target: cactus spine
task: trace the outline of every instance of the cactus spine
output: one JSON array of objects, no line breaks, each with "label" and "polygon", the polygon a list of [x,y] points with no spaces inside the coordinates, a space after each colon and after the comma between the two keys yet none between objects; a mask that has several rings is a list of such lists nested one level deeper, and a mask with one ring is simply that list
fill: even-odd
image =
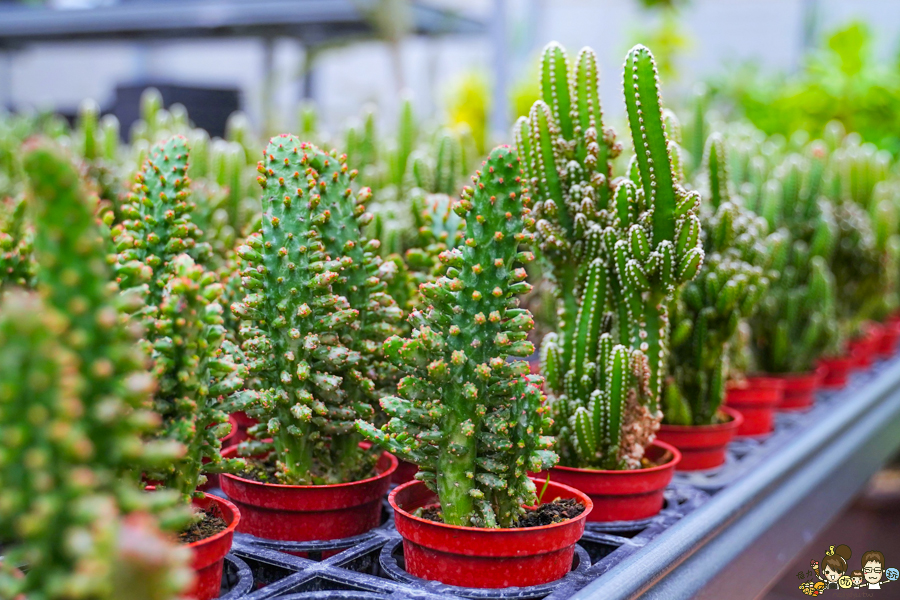
[{"label": "cactus spine", "polygon": [[506,358],[529,356],[534,346],[525,337],[534,324],[529,312],[518,307],[518,296],[530,289],[524,269],[515,265],[533,259],[530,252],[520,252],[518,247],[533,237],[522,230],[530,222],[518,156],[506,146],[495,149],[474,179],[474,189],[466,189],[454,210],[467,221],[463,246],[443,252],[440,259],[447,267],[446,275],[421,287],[429,305],[408,317],[414,328],[410,338],[391,337],[385,342],[385,351],[406,374],[397,387],[397,396],[382,398],[381,405],[392,419],[381,429],[360,421],[357,426],[372,441],[419,465],[421,479],[438,493],[445,524],[487,527],[510,527],[526,504],[535,502],[535,488],[526,473],[550,467],[556,458],[548,449],[550,440],[540,435],[549,422],[542,407],[541,378],[529,374],[526,363]]}]

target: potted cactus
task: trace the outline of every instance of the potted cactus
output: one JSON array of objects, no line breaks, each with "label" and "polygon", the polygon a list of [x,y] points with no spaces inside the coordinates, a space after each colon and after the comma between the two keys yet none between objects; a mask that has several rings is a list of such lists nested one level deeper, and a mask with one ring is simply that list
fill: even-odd
[{"label": "potted cactus", "polygon": [[[77,596],[99,600],[128,599],[176,600],[191,581],[190,550],[173,543],[159,532],[159,524],[183,524],[190,515],[178,509],[176,493],[145,494],[140,487],[140,470],[153,468],[175,458],[170,446],[156,441],[142,442],[141,437],[154,429],[159,417],[146,409],[153,384],[132,328],[124,324],[123,300],[109,283],[111,273],[106,260],[106,242],[96,219],[97,202],[86,194],[77,170],[58,150],[44,142],[34,142],[24,150],[24,168],[31,186],[27,201],[35,228],[34,247],[37,265],[37,292],[14,290],[5,293],[0,310],[0,431],[5,443],[0,458],[0,539],[5,543],[0,564],[0,597],[63,600]],[[25,577],[15,569],[23,565]]]},{"label": "potted cactus", "polygon": [[885,349],[889,355],[896,344],[897,329],[881,325],[896,303],[896,278],[898,245],[896,208],[891,200],[892,187],[887,175],[890,158],[889,154],[877,151],[872,144],[860,144],[857,136],[852,134],[842,137],[843,127],[833,122],[828,131],[830,143],[841,143],[830,156],[826,193],[833,204],[837,229],[836,249],[831,262],[837,288],[836,305],[843,336],[849,340],[848,349],[855,367],[868,367],[878,354],[885,333],[891,333]]},{"label": "potted cactus", "polygon": [[[534,259],[532,253],[518,249],[533,237],[524,230],[530,219],[518,155],[508,147],[495,148],[453,209],[465,220],[465,238],[460,248],[444,251],[439,258],[446,267],[445,275],[421,286],[424,307],[409,314],[412,331],[410,338],[390,337],[384,344],[386,355],[396,361],[405,375],[397,387],[397,395],[383,398],[380,403],[391,420],[380,428],[360,420],[357,427],[372,442],[419,466],[416,480],[397,487],[389,497],[403,542],[406,570],[414,576],[467,587],[501,587],[534,585],[558,579],[570,570],[575,543],[580,537],[592,503],[585,495],[563,485],[549,484],[540,499],[528,471],[539,472],[555,464],[557,456],[549,449],[553,439],[541,435],[550,423],[540,389],[542,378],[529,374],[527,362],[514,359],[531,355],[535,348],[526,338],[534,323],[529,311],[518,307],[520,295],[531,289],[521,264]],[[575,501],[549,504],[550,511],[568,507],[547,526],[531,527],[536,504],[558,498]]]},{"label": "potted cactus", "polygon": [[609,521],[647,518],[662,509],[663,494],[681,454],[667,443],[653,441],[662,416],[659,406],[661,386],[668,364],[668,309],[676,288],[696,275],[703,257],[697,212],[700,194],[686,191],[680,183],[680,154],[672,135],[678,128],[671,115],[662,111],[655,62],[648,49],[638,45],[629,52],[625,65],[625,97],[629,123],[636,150],[627,178],[612,180],[612,160],[621,150],[613,131],[603,126],[599,101],[596,57],[591,49],[582,49],[570,73],[563,48],[553,43],[544,52],[542,72],[543,101],[535,103],[528,118],[520,118],[516,130],[517,144],[529,158],[528,174],[535,200],[535,230],[539,253],[556,288],[560,320],[558,333],[549,334],[542,343],[542,372],[546,378],[561,465],[551,471],[550,478],[588,492],[596,506],[590,520]]},{"label": "potted cactus", "polygon": [[188,172],[189,152],[185,138],[179,135],[153,146],[137,177],[129,204],[121,209],[124,220],[114,228],[113,239],[119,253],[116,261],[120,288],[141,294],[145,300],[135,318],[144,324],[157,387],[153,397],[153,409],[163,420],[156,437],[182,449],[181,457],[143,472],[145,479],[157,489],[176,490],[184,502],[195,507],[195,517],[180,537],[194,551],[197,580],[191,596],[200,600],[208,600],[219,596],[224,556],[228,553],[240,516],[233,503],[199,491],[206,478],[204,473],[232,472],[244,467],[241,460],[221,458],[221,440],[235,427],[228,420],[223,400],[243,385],[242,371],[227,351],[221,306],[217,301],[223,291],[214,274],[193,259],[187,251],[202,259],[208,254],[201,232],[193,223]]},{"label": "potted cactus", "polygon": [[823,356],[836,354],[838,335],[835,308],[835,292],[834,277],[828,264],[834,249],[836,226],[831,205],[821,197],[827,154],[824,144],[814,142],[806,148],[804,154],[789,154],[773,171],[761,187],[751,206],[759,214],[765,218],[771,231],[781,230],[787,241],[773,254],[771,272],[775,274],[755,316],[751,321],[752,335],[751,342],[757,367],[765,373],[784,381],[784,397],[779,408],[783,410],[804,410],[812,405],[823,374],[817,367],[817,361]]},{"label": "potted cactus", "polygon": [[[239,445],[240,453],[248,458],[248,469],[237,475],[225,474],[220,479],[223,490],[239,507],[243,516],[239,531],[268,539],[294,541],[342,539],[363,533],[380,523],[382,500],[398,461],[393,455],[367,448],[353,425],[357,419],[374,419],[373,401],[385,385],[382,342],[393,333],[402,313],[385,289],[385,268],[378,255],[378,242],[364,238],[359,229],[372,219],[365,206],[372,196],[368,187],[353,194],[352,183],[356,173],[348,168],[345,157],[329,154],[288,134],[271,139],[259,166],[263,213],[261,230],[251,235],[237,251],[242,262],[242,283],[247,295],[231,308],[241,320],[242,353],[250,372],[247,385],[234,396],[234,407],[260,423],[248,430],[253,439]],[[234,447],[224,454],[235,455]]]},{"label": "potted cactus", "polygon": [[763,264],[771,249],[766,246],[764,221],[741,206],[741,199],[733,197],[728,178],[724,143],[720,135],[714,133],[708,140],[703,160],[705,197],[700,213],[705,260],[697,276],[678,291],[670,317],[671,330],[669,368],[663,391],[664,419],[657,437],[677,447],[683,455],[678,470],[703,470],[717,467],[724,463],[726,447],[743,424],[744,418],[740,412],[722,405],[730,370],[729,355],[740,322],[752,314],[768,283]]}]

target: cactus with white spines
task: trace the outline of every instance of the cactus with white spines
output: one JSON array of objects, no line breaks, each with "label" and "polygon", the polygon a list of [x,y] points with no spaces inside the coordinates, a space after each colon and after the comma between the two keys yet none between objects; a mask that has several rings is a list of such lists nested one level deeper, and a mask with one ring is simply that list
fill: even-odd
[{"label": "cactus with white spines", "polygon": [[254,432],[258,440],[246,448],[253,455],[272,451],[279,483],[291,484],[343,483],[371,475],[373,456],[358,449],[360,437],[353,426],[357,418],[371,419],[374,412],[370,400],[377,389],[381,341],[392,333],[392,323],[400,314],[383,287],[381,268],[375,253],[378,243],[361,237],[359,228],[371,218],[364,208],[372,193],[366,188],[354,195],[350,183],[356,172],[350,171],[343,157],[333,156],[288,134],[272,138],[258,167],[262,189],[262,227],[237,250],[243,264],[242,283],[247,295],[231,309],[245,322],[241,329],[246,363],[256,380],[253,387],[237,394],[238,407],[261,422]]},{"label": "cactus with white spines", "polygon": [[626,179],[612,180],[612,159],[621,151],[612,130],[603,127],[597,85],[596,57],[590,49],[583,49],[570,72],[562,48],[553,43],[545,50],[542,71],[543,101],[536,102],[529,117],[516,124],[516,142],[529,159],[528,173],[535,200],[535,231],[539,252],[555,285],[560,309],[559,334],[547,335],[542,346],[542,370],[547,379],[558,435],[558,447],[563,464],[608,468],[636,467],[658,426],[661,379],[667,367],[668,305],[678,287],[695,275],[703,259],[697,210],[700,195],[682,188],[674,117],[661,108],[658,78],[651,53],[640,45],[631,50],[624,65],[626,106],[636,151]]},{"label": "cactus with white spines", "polygon": [[[103,600],[150,597],[165,600],[176,598],[190,578],[185,569],[191,553],[159,538],[158,524],[145,513],[161,509],[161,519],[171,525],[185,524],[189,515],[170,512],[176,496],[168,493],[146,494],[140,481],[142,473],[176,457],[173,447],[140,439],[152,432],[159,419],[146,409],[153,386],[132,327],[126,324],[121,305],[124,299],[110,283],[112,274],[106,258],[107,245],[97,218],[97,199],[88,195],[75,167],[55,148],[41,142],[27,147],[23,163],[30,185],[28,205],[35,228],[34,249],[39,264],[37,292],[9,292],[0,308],[0,422],[5,447],[0,455],[0,537],[6,544],[0,568],[0,595],[5,598],[25,596],[32,600],[62,600],[75,596]],[[123,551],[128,543],[148,534],[162,555]],[[120,589],[118,574],[141,572],[143,577]],[[27,565],[24,579],[13,567]]]},{"label": "cactus with white spines", "polygon": [[414,329],[408,338],[392,337],[385,342],[385,352],[406,374],[397,387],[397,395],[383,398],[380,404],[392,419],[380,429],[360,421],[357,426],[371,441],[420,466],[418,477],[438,493],[443,520],[446,524],[483,527],[512,527],[525,506],[536,502],[535,487],[526,474],[553,466],[556,457],[549,449],[551,440],[541,435],[550,423],[542,404],[541,377],[529,375],[526,362],[511,359],[528,356],[535,349],[526,337],[534,322],[527,310],[518,308],[519,296],[530,289],[522,264],[534,257],[518,248],[533,238],[525,229],[530,217],[520,162],[514,150],[501,146],[493,151],[453,209],[466,223],[464,244],[440,254],[447,272],[436,281],[423,284],[421,292],[428,304],[408,317]]},{"label": "cactus with white spines", "polygon": [[705,201],[701,208],[702,234],[705,259],[697,276],[679,291],[672,306],[669,369],[663,392],[663,403],[666,423],[678,425],[708,425],[716,422],[717,411],[724,397],[729,365],[730,349],[741,321],[751,316],[768,285],[768,258],[784,240],[782,235],[765,236],[767,226],[764,220],[742,207],[740,198],[733,197],[728,178],[725,145],[720,135],[714,134],[708,139],[702,163]]},{"label": "cactus with white spines", "polygon": [[835,282],[829,264],[835,249],[837,228],[831,204],[821,196],[827,168],[827,149],[822,142],[813,142],[800,154],[788,154],[762,187],[757,202],[750,207],[765,219],[771,231],[781,231],[788,241],[772,255],[771,273],[775,274],[755,316],[751,321],[753,353],[759,369],[771,373],[797,373],[811,370],[820,356],[837,352],[838,335],[835,308]]}]

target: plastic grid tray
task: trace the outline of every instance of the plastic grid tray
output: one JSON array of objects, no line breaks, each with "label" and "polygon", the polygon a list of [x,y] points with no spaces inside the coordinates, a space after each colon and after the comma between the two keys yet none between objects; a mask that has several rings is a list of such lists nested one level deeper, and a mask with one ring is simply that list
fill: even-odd
[{"label": "plastic grid tray", "polygon": [[625,557],[635,552],[678,519],[699,507],[708,496],[703,492],[687,486],[673,485],[666,492],[666,505],[659,515],[642,521],[590,524],[577,548],[572,571],[561,580],[548,584],[524,588],[484,589],[456,587],[412,577],[404,569],[401,538],[394,528],[390,510],[385,506],[384,521],[381,526],[363,535],[336,541],[300,543],[265,540],[244,534],[236,534],[226,574],[235,570],[232,565],[246,566],[252,580],[223,586],[227,591],[221,598],[253,600],[314,598],[363,599],[414,599],[427,600],[451,597],[485,600],[515,599],[566,598],[592,581]]},{"label": "plastic grid tray", "polygon": [[243,534],[236,534],[232,552],[227,559],[221,598],[229,600],[293,600],[326,598],[344,600],[431,600],[441,598],[470,598],[478,600],[533,599],[563,600],[603,575],[627,557],[631,556],[681,518],[700,507],[709,496],[732,483],[791,441],[798,430],[814,426],[818,420],[826,417],[830,406],[848,399],[878,376],[889,362],[881,361],[868,370],[856,372],[843,390],[819,392],[814,408],[804,412],[777,414],[775,432],[764,438],[737,440],[731,444],[725,466],[705,472],[678,472],[666,492],[666,505],[659,515],[641,521],[608,523],[589,523],[577,549],[572,571],[558,582],[527,588],[483,589],[454,587],[413,577],[403,570],[402,542],[393,525],[392,514],[386,502],[381,526],[368,533],[348,539],[322,542],[295,543],[264,540]]}]

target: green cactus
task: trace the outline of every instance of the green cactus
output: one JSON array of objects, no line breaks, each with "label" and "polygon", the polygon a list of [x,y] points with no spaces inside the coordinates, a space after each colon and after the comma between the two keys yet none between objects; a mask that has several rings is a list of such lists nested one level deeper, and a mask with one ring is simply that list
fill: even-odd
[{"label": "green cactus", "polygon": [[752,209],[767,220],[770,230],[780,230],[787,242],[772,255],[772,272],[779,276],[774,277],[756,315],[751,321],[753,353],[759,368],[770,373],[788,373],[807,372],[813,368],[817,359],[824,354],[837,354],[838,335],[835,308],[835,281],[829,265],[835,246],[837,228],[831,204],[821,198],[827,163],[827,149],[822,142],[812,142],[803,154],[789,154],[773,172],[771,178],[763,185],[757,202],[751,205]]},{"label": "green cactus", "polygon": [[642,45],[632,49],[625,63],[626,106],[636,151],[628,179],[612,182],[612,160],[620,151],[612,130],[603,128],[598,94],[596,57],[589,48],[581,51],[570,73],[563,49],[553,43],[545,50],[542,71],[543,101],[536,102],[528,119],[520,119],[516,128],[517,145],[530,157],[529,176],[535,199],[535,228],[539,251],[556,286],[560,314],[559,334],[548,335],[541,346],[542,366],[551,398],[561,461],[567,465],[606,468],[636,467],[658,426],[661,384],[668,362],[668,305],[678,287],[694,277],[703,259],[697,210],[700,194],[685,191],[680,182],[680,154],[674,139],[667,138],[667,128],[677,137],[675,118],[661,109],[657,77],[652,55]]},{"label": "green cactus", "polygon": [[121,289],[146,290],[143,314],[158,387],[153,400],[154,410],[163,417],[163,426],[157,435],[162,440],[180,444],[186,449],[182,457],[148,473],[149,478],[164,487],[177,490],[187,502],[205,480],[202,473],[233,472],[243,467],[242,461],[221,459],[221,438],[228,434],[227,417],[219,398],[229,396],[243,385],[243,369],[233,361],[223,325],[222,308],[217,301],[223,290],[213,273],[195,262],[185,251],[192,251],[201,259],[209,255],[201,232],[191,219],[194,208],[190,195],[190,181],[187,176],[189,153],[184,136],[176,136],[154,147],[138,175],[131,205],[123,211],[128,218],[116,230],[114,238],[119,254],[117,263]]},{"label": "green cactus", "polygon": [[[234,313],[247,322],[242,328],[247,364],[257,380],[258,389],[246,389],[237,396],[237,406],[260,421],[256,438],[272,437],[272,443],[255,442],[246,449],[252,454],[273,450],[278,481],[288,484],[335,483],[351,481],[370,475],[374,457],[361,454],[356,444],[360,439],[353,426],[356,418],[371,418],[374,410],[367,401],[377,388],[370,371],[377,362],[379,341],[391,333],[390,321],[399,316],[379,277],[379,266],[374,254],[378,242],[368,242],[359,236],[359,227],[372,217],[364,209],[372,193],[366,188],[353,197],[350,184],[353,175],[342,158],[332,156],[287,134],[272,139],[259,166],[263,213],[261,231],[250,236],[237,251],[245,265],[242,282],[248,293],[243,301],[233,305]],[[336,289],[346,292],[356,302],[336,293]]]},{"label": "green cactus", "polygon": [[187,175],[189,152],[186,139],[182,136],[176,136],[154,146],[138,174],[127,207],[123,208],[124,221],[113,230],[113,238],[118,254],[118,275],[122,289],[134,288],[142,284],[148,284],[147,304],[151,307],[159,306],[171,270],[168,265],[177,255],[187,252],[200,262],[208,256],[210,249],[202,240],[202,233],[192,220],[191,215],[195,207],[190,198],[190,181]]},{"label": "green cactus", "polygon": [[[119,305],[123,299],[109,283],[112,274],[106,259],[106,245],[96,219],[96,201],[90,200],[74,167],[54,149],[43,143],[28,147],[23,164],[30,183],[29,207],[35,227],[35,251],[39,264],[37,293],[10,292],[0,308],[0,432],[5,442],[0,458],[0,538],[7,542],[0,572],[0,596],[11,599],[22,593],[31,600],[60,600],[76,597],[106,600],[117,598],[174,599],[187,583],[183,569],[191,552],[172,547],[163,539],[152,540],[164,558],[126,549],[140,535],[146,543],[156,528],[149,516],[138,513],[169,507],[175,496],[164,492],[145,494],[140,483],[141,473],[175,457],[175,451],[162,443],[143,443],[140,438],[153,430],[158,418],[146,409],[153,383],[131,329],[123,323]],[[117,587],[119,573],[141,571],[144,576],[126,589]],[[185,523],[186,514],[163,512],[162,520],[171,524]],[[16,575],[13,566],[28,564],[25,578]]]},{"label": "green cactus", "polygon": [[717,412],[725,393],[725,383],[729,376],[729,354],[740,323],[751,316],[767,288],[768,258],[784,240],[779,234],[766,239],[766,221],[743,208],[739,199],[733,198],[727,174],[725,148],[721,135],[713,134],[708,140],[702,163],[705,185],[704,202],[700,214],[705,259],[697,276],[677,293],[671,316],[671,351],[669,357],[669,375],[664,386],[663,401],[666,423],[678,425],[709,425],[717,422]]},{"label": "green cactus", "polygon": [[230,431],[223,405],[216,399],[230,395],[243,385],[242,372],[222,349],[226,334],[222,317],[223,309],[217,301],[223,291],[214,274],[195,264],[187,254],[173,258],[171,272],[151,335],[154,364],[153,370],[158,386],[154,399],[154,409],[163,418],[163,426],[157,437],[163,440],[177,441],[186,449],[182,458],[147,473],[149,480],[158,482],[165,488],[177,490],[187,502],[198,493],[197,488],[205,482],[204,473],[232,473],[245,468],[244,461],[221,457],[221,441]]},{"label": "green cactus", "polygon": [[551,440],[540,434],[550,423],[542,406],[541,377],[529,375],[526,362],[506,359],[531,355],[534,347],[525,337],[534,324],[530,313],[518,307],[518,296],[530,289],[524,269],[515,267],[534,258],[529,252],[519,252],[519,245],[530,241],[533,235],[523,231],[530,220],[518,156],[506,146],[495,149],[474,180],[474,190],[467,189],[454,209],[466,222],[465,243],[459,248],[445,251],[440,258],[448,268],[444,277],[422,286],[422,293],[430,305],[409,315],[414,329],[410,338],[392,337],[385,342],[385,351],[406,373],[397,388],[398,395],[381,399],[382,407],[392,419],[380,429],[359,420],[358,427],[371,441],[420,466],[419,478],[438,494],[445,524],[482,527],[512,527],[525,506],[536,502],[535,488],[526,472],[543,470],[555,464],[555,455],[548,450]]},{"label": "green cactus", "polygon": [[33,287],[36,268],[33,256],[33,232],[31,226],[25,221],[26,203],[23,196],[18,198],[8,198],[0,204],[0,290],[4,290],[11,286],[27,288]]}]

